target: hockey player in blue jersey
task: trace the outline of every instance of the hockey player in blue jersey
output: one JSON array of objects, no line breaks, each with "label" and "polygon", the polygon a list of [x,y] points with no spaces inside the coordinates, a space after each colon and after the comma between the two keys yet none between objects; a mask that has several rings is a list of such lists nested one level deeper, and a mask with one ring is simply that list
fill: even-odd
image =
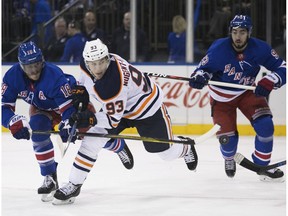
[{"label": "hockey player in blue jersey", "polygon": [[[33,130],[48,131],[53,129],[55,125],[59,123],[60,134],[63,142],[67,141],[71,128],[68,123],[68,117],[77,110],[73,107],[71,95],[71,88],[75,88],[76,82],[75,77],[63,73],[61,69],[55,65],[44,61],[41,50],[32,42],[28,42],[20,45],[18,52],[19,63],[12,66],[4,75],[2,85],[2,126],[9,128],[13,136],[17,139],[25,139],[29,140],[31,137],[36,158],[40,167],[41,174],[44,178],[43,185],[38,189],[38,193],[42,196],[41,200],[45,202],[53,199],[53,193],[58,187],[57,176],[56,172],[57,164],[54,159],[54,147],[49,135],[30,134],[29,129]],[[124,144],[120,145],[118,143],[123,143],[123,140],[116,140],[106,144],[107,149],[111,150],[116,152],[127,169],[133,168],[133,159],[132,155],[128,156]],[[15,111],[17,97],[19,97],[30,105],[29,113],[30,121],[28,121],[25,116],[16,114]],[[77,139],[74,135],[72,142]],[[130,160],[130,163],[124,164]]]},{"label": "hockey player in blue jersey", "polygon": [[[273,89],[277,89],[286,84],[286,64],[268,44],[258,39],[251,37],[252,27],[252,23],[250,17],[243,15],[236,15],[230,23],[230,37],[220,39],[215,41],[208,50],[206,55],[201,61],[199,65],[191,75],[191,80],[189,84],[192,88],[201,89],[207,84],[209,80],[252,86],[255,85],[255,80],[260,70],[260,65],[272,72],[260,79],[254,92],[246,90],[224,87],[220,87],[213,85],[208,85],[209,89],[211,109],[214,124],[220,124],[221,130],[216,134],[219,139],[221,152],[225,161],[225,170],[228,177],[234,177],[236,170],[236,165],[233,158],[237,150],[239,136],[237,130],[236,111],[237,107],[247,118],[250,122],[256,133],[255,140],[255,149],[252,155],[253,160],[256,164],[265,166],[269,164],[272,152],[274,127],[272,119],[272,114],[268,104],[266,98]],[[274,181],[282,181],[284,174],[280,169],[273,169],[264,173],[259,176],[261,180]]]}]

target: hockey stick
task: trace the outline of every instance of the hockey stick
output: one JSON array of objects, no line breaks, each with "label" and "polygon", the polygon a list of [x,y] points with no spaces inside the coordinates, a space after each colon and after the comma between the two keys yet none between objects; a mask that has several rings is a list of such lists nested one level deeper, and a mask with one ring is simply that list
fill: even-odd
[{"label": "hockey stick", "polygon": [[285,165],[286,165],[286,160],[273,164],[266,166],[261,166],[256,164],[249,160],[244,156],[240,153],[236,153],[234,157],[235,162],[240,165],[247,169],[248,169],[257,173],[257,174],[261,174],[268,170],[279,167]]},{"label": "hockey stick", "polygon": [[[64,151],[62,156],[63,158],[66,153],[70,145],[71,141],[73,137],[76,133],[76,127],[78,122],[76,120],[73,125],[67,140],[67,143],[65,147],[64,146]],[[78,107],[78,111],[76,112],[80,113],[82,108],[82,102],[80,102]]]},{"label": "hockey stick", "polygon": [[[235,88],[247,90],[255,90],[255,86],[248,86],[237,84],[222,82],[217,81],[213,81],[209,80],[208,83],[209,84],[219,86]],[[190,81],[190,78],[177,76],[171,75],[162,74],[147,72],[145,72],[143,73],[149,76],[157,77],[161,78],[165,78],[177,80]]]},{"label": "hockey stick", "polygon": [[[215,134],[220,128],[220,126],[216,124],[209,131],[202,135],[194,139],[188,140],[182,140],[166,139],[160,138],[144,137],[125,135],[116,135],[110,134],[90,133],[83,133],[77,132],[76,134],[79,136],[98,137],[106,138],[119,139],[133,140],[149,142],[158,143],[166,143],[185,144],[194,145],[202,142],[206,140]],[[40,134],[57,134],[60,132],[58,131],[34,131],[31,133]]]}]

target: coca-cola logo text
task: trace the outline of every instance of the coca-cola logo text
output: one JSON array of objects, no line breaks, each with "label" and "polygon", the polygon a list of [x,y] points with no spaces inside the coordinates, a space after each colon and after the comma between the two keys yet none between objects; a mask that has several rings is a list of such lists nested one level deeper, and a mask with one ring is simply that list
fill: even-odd
[{"label": "coca-cola logo text", "polygon": [[179,107],[192,108],[196,106],[200,108],[202,108],[208,105],[209,105],[209,98],[208,91],[202,90],[194,89],[190,87],[188,82],[182,81],[179,82],[175,81],[165,80],[157,78],[153,78],[156,83],[162,88],[164,95],[164,102],[167,107]]}]

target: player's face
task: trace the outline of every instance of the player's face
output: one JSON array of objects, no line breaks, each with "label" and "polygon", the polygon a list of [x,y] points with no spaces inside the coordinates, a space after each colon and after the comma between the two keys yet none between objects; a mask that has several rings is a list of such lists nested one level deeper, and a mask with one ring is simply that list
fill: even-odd
[{"label": "player's face", "polygon": [[40,62],[38,62],[31,64],[26,65],[22,65],[23,67],[24,72],[25,72],[29,79],[36,81],[39,79],[41,74],[43,63],[41,60]]},{"label": "player's face", "polygon": [[247,44],[249,36],[247,29],[243,28],[233,28],[231,32],[232,42],[233,40],[233,47],[237,50],[235,51],[240,51],[244,50]]},{"label": "player's face", "polygon": [[107,69],[109,63],[109,59],[106,57],[104,58],[99,60],[93,61],[86,61],[86,63],[90,72],[97,80],[101,79],[104,75]]}]

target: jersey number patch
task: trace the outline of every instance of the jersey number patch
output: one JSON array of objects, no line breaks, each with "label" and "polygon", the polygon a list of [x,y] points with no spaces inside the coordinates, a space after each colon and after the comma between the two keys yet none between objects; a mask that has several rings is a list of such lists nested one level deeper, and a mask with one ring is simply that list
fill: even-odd
[{"label": "jersey number patch", "polygon": [[117,101],[115,103],[111,102],[106,104],[106,107],[108,115],[114,115],[115,113],[119,113],[123,111],[124,107],[123,105],[123,101],[121,100]]}]

